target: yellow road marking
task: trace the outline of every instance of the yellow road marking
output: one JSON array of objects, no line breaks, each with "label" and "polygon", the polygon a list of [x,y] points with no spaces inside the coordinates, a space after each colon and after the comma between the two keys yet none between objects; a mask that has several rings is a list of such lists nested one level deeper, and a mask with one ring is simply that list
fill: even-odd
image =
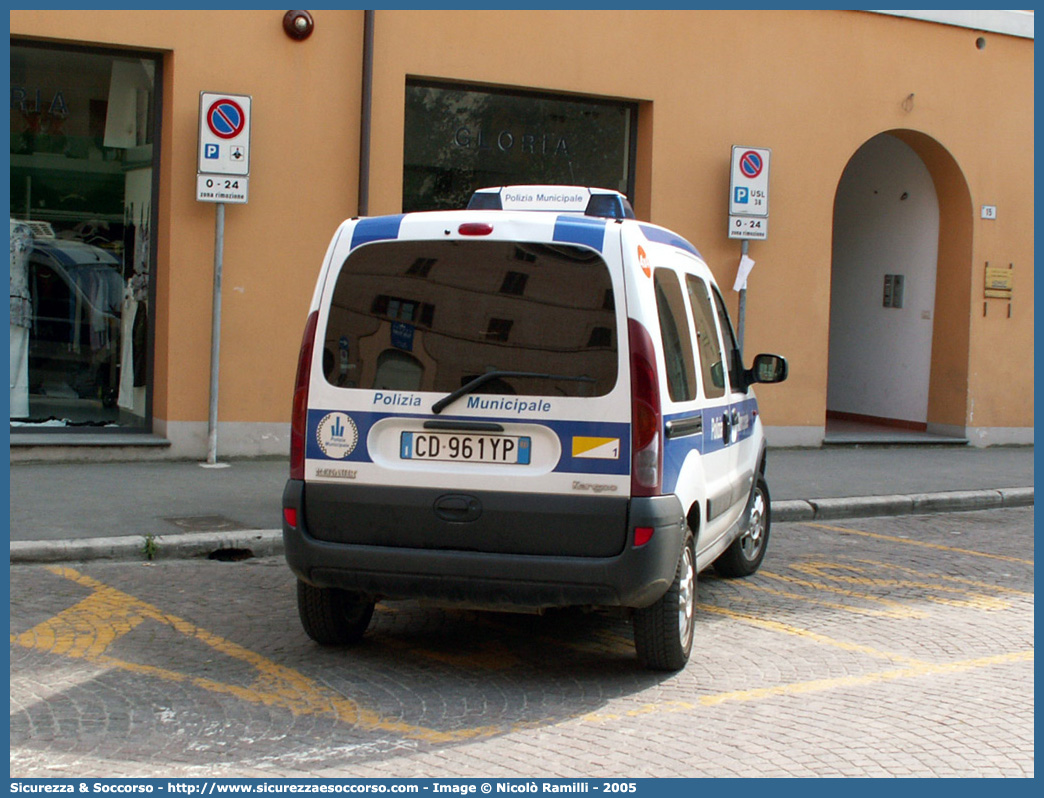
[{"label": "yellow road marking", "polygon": [[[40,652],[84,659],[102,667],[115,668],[233,696],[251,703],[284,708],[296,715],[322,715],[366,729],[393,732],[408,738],[440,743],[485,737],[501,732],[538,727],[540,721],[520,721],[507,727],[487,726],[444,732],[383,717],[294,670],[278,664],[247,649],[70,568],[52,567],[47,570],[94,591],[85,599],[21,634],[11,634],[11,643]],[[682,712],[729,702],[751,701],[855,687],[895,680],[958,673],[985,667],[1033,661],[1034,651],[1021,651],[948,663],[931,663],[853,643],[842,641],[799,627],[724,608],[701,604],[701,610],[844,650],[894,661],[903,667],[859,675],[820,679],[705,695],[693,701],[673,701],[650,704],[621,713],[591,713],[578,717],[583,722],[598,722],[655,713]],[[164,668],[121,660],[107,653],[112,644],[147,621],[160,623],[225,655],[251,666],[258,674],[251,684],[244,686],[191,675]]]},{"label": "yellow road marking", "polygon": [[859,687],[882,682],[936,675],[954,674],[988,667],[1034,661],[1034,651],[1028,650],[947,663],[920,663],[901,668],[858,675],[838,677],[705,695],[694,701],[671,701],[646,705],[619,713],[590,713],[581,717],[582,722],[602,722],[657,713],[683,712],[730,702],[745,702],[784,696],[800,695],[849,687]]},{"label": "yellow road marking", "polygon": [[721,615],[772,631],[804,638],[816,643],[895,662],[917,667],[924,667],[927,663],[904,655],[881,651],[865,645],[843,641],[800,627],[713,605],[699,604],[700,611]]},{"label": "yellow road marking", "polygon": [[[927,617],[927,613],[907,607],[898,601],[842,588],[767,571],[759,571],[761,576],[800,586],[880,605],[887,609],[881,610],[870,610],[843,605],[835,605],[848,611],[882,615],[894,618],[920,618]],[[755,587],[755,583],[748,583],[746,587]],[[795,565],[791,565],[796,570],[801,570]],[[814,599],[807,599],[813,601],[818,601]]]},{"label": "yellow road marking", "polygon": [[929,578],[958,583],[1006,594],[1011,594],[1022,597],[1034,598],[1034,593],[1006,586],[974,580],[966,577],[960,577],[935,573],[929,573],[901,565],[865,559],[859,559],[855,562],[885,569],[890,569],[912,574],[922,578]]},{"label": "yellow road marking", "polygon": [[1009,556],[953,547],[905,538],[817,523],[805,522],[804,525],[811,527],[861,536],[909,545],[950,552],[1019,563],[1033,566],[1033,561]]},{"label": "yellow road marking", "polygon": [[[777,589],[751,582],[742,584],[744,588],[767,593],[772,595],[822,606],[836,610],[873,617],[881,617],[895,620],[927,617],[927,613],[898,605],[892,609],[877,609],[843,604],[789,591]],[[800,585],[805,584],[816,589],[831,592],[828,586],[809,583],[767,572],[761,572],[762,576],[795,582]],[[884,602],[885,600],[846,591],[835,591],[843,594],[872,601]]]},{"label": "yellow road marking", "polygon": [[[434,742],[449,742],[489,735],[502,731],[500,727],[486,726],[449,732],[443,732],[383,717],[292,669],[278,664],[233,642],[215,635],[183,619],[167,614],[147,603],[69,568],[51,567],[52,573],[92,589],[93,593],[78,603],[23,633],[11,636],[11,643],[36,651],[84,659],[100,666],[192,685],[212,692],[228,694],[251,703],[285,708],[295,715],[322,715],[362,728],[396,733],[408,738]],[[225,655],[251,666],[258,674],[251,685],[237,685],[119,659],[106,653],[113,643],[145,622],[160,623]]]},{"label": "yellow road marking", "polygon": [[846,576],[830,572],[833,571],[846,571],[858,574],[865,574],[867,570],[850,564],[823,562],[804,562],[792,564],[791,568],[799,572],[838,582],[884,588],[911,588],[921,590],[930,590],[965,595],[967,599],[959,599],[922,594],[918,598],[949,606],[964,607],[990,610],[1007,609],[1011,604],[1005,600],[960,588],[921,581],[905,580],[867,576]]}]

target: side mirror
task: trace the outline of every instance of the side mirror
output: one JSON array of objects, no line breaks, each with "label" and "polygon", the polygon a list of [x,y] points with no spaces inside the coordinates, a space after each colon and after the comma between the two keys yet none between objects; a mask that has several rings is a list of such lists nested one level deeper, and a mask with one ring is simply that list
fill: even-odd
[{"label": "side mirror", "polygon": [[748,384],[759,383],[777,383],[785,381],[788,375],[788,364],[784,357],[772,354],[758,354],[754,359],[752,367],[744,371],[745,380]]}]

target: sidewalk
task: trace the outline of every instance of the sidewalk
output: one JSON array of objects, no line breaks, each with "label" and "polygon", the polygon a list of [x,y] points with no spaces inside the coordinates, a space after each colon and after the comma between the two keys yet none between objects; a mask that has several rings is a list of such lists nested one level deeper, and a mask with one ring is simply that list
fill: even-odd
[{"label": "sidewalk", "polygon": [[[236,556],[237,552],[261,556],[282,553],[280,496],[289,470],[286,459],[232,460],[215,469],[195,462],[150,462],[70,464],[12,464],[10,478],[11,563],[109,559],[144,559],[145,540],[152,540],[156,557]],[[813,449],[769,449],[767,473],[775,522],[967,510],[1033,505],[1034,447],[858,447]]]}]

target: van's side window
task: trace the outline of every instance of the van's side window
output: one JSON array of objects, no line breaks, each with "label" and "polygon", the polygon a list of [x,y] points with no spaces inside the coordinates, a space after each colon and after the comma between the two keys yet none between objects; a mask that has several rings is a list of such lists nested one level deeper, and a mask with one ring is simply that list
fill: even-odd
[{"label": "van's side window", "polygon": [[654,280],[659,321],[663,342],[669,393],[672,401],[688,401],[694,399],[696,394],[696,384],[693,352],[682,291],[676,273],[666,269],[657,269],[654,274]]},{"label": "van's side window", "polygon": [[739,350],[728,313],[724,302],[717,288],[713,287],[712,289],[722,334],[727,352],[727,360],[732,390],[738,392],[742,391],[744,385],[741,374],[742,364]]},{"label": "van's side window", "polygon": [[725,394],[725,383],[723,358],[714,320],[714,314],[706,283],[698,277],[687,275],[686,279],[697,337],[697,347],[699,355],[705,398],[719,398]]}]

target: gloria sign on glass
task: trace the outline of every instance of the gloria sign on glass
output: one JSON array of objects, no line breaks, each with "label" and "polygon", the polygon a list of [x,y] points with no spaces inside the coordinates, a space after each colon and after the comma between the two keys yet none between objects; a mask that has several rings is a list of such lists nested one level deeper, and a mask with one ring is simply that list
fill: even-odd
[{"label": "gloria sign on glass", "polygon": [[464,207],[474,189],[487,186],[533,184],[587,185],[613,189],[633,197],[633,171],[637,106],[631,103],[545,95],[526,92],[482,91],[459,86],[411,81],[406,88],[403,199],[404,212]]}]

